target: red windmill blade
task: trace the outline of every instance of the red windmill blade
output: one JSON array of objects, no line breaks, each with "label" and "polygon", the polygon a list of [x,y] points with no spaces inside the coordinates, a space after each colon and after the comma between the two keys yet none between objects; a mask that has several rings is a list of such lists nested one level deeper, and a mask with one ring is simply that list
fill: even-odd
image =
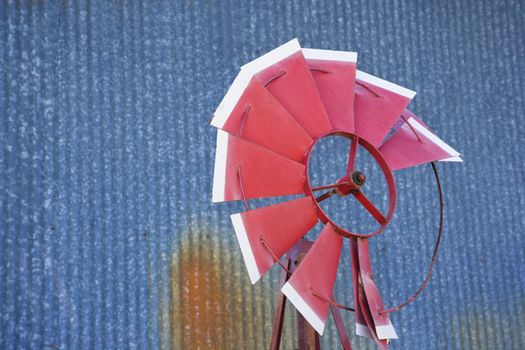
[{"label": "red windmill blade", "polygon": [[213,188],[213,202],[216,202],[298,194],[303,192],[305,166],[280,155],[260,146],[222,131],[218,129]]},{"label": "red windmill blade", "polygon": [[402,115],[402,124],[383,145],[381,145],[380,150],[392,170],[397,170],[417,165],[434,161],[457,161],[461,162],[460,154],[451,147],[445,143],[409,111],[405,111]]},{"label": "red windmill blade", "polygon": [[355,123],[355,130],[356,134],[365,139],[376,147],[380,146],[394,124],[416,94],[416,92],[366,73],[358,70],[356,75],[354,105]]},{"label": "red windmill blade", "polygon": [[370,258],[369,253],[368,239],[358,239],[357,244],[359,264],[359,269],[361,282],[370,310],[371,315],[374,322],[375,330],[378,339],[398,339],[397,335],[387,314],[380,313],[381,310],[384,310],[384,306],[378,289],[373,278]]},{"label": "red windmill blade", "polygon": [[334,129],[349,132],[354,132],[354,84],[356,72],[357,53],[353,52],[338,51],[311,49],[302,49],[312,75],[333,128]]},{"label": "red windmill blade", "polygon": [[[295,39],[243,66],[210,123],[218,129],[213,201],[244,200],[247,211],[232,215],[232,221],[250,277],[253,284],[277,262],[284,270],[282,291],[319,334],[323,332],[329,308],[347,308],[333,301],[333,292],[344,238],[350,238],[356,333],[373,339],[380,349],[387,349],[389,340],[397,338],[389,314],[414,300],[426,284],[427,278],[415,295],[398,307],[386,310],[372,273],[368,239],[383,232],[391,221],[395,210],[397,194],[393,171],[435,161],[461,161],[459,154],[434,134],[422,121],[406,110],[415,92],[355,69],[356,53],[301,48]],[[307,170],[312,152],[320,138],[342,136],[351,142],[345,174],[328,185],[315,187],[311,184]],[[374,232],[358,233],[344,229],[327,215],[320,203],[334,195],[347,196],[360,203],[380,225]],[[388,186],[388,213],[382,213],[365,194],[366,175],[355,169],[358,148],[366,150],[381,169]],[[303,197],[252,210],[248,208],[248,199],[304,193]],[[326,226],[313,244],[301,239],[319,220]],[[344,348],[349,349],[348,336],[340,336]],[[336,324],[341,335],[340,316],[335,312]],[[329,191],[317,197],[313,193],[320,190]],[[434,256],[426,278],[430,275],[435,260]],[[280,338],[280,327],[273,334]],[[438,188],[442,204],[441,188],[438,180]],[[393,134],[385,141],[392,128]],[[291,270],[290,259],[295,259]],[[300,261],[295,258],[304,253]],[[439,242],[441,225],[435,251]]]},{"label": "red windmill blade", "polygon": [[[396,339],[397,335],[393,327],[388,314],[380,314],[379,311],[384,309],[382,300],[378,289],[372,276],[368,238],[364,237],[359,238],[355,236],[349,236],[352,259],[352,269],[354,289],[354,300],[356,313],[355,317],[356,321],[356,333],[373,339],[381,347],[385,346],[383,339]],[[395,184],[386,160],[379,154],[372,153],[382,169],[386,177],[389,190],[389,214],[385,217],[360,189],[352,193],[355,197],[381,226],[382,229],[389,223],[391,215],[395,207],[396,195]],[[347,174],[355,173],[354,169],[357,153],[357,148],[358,141],[353,140],[350,149],[347,168]],[[366,307],[363,307],[363,303],[366,303]],[[380,233],[381,229],[375,232]]]},{"label": "red windmill blade", "polygon": [[364,289],[361,283],[357,286],[355,286],[358,290],[358,302],[359,306],[362,311],[363,318],[369,332],[368,337],[372,338],[377,345],[379,349],[384,350],[388,349],[388,340],[384,339],[383,340],[379,339],[376,333],[374,323],[371,315],[370,306],[366,299]]},{"label": "red windmill blade", "polygon": [[[283,286],[282,291],[286,296],[296,307],[317,332],[322,335],[329,310],[330,303],[326,301],[331,299],[334,286],[343,243],[342,237],[335,232],[332,226],[328,223],[322,232],[292,275],[288,282]],[[311,289],[315,285],[319,289]],[[318,263],[323,260],[322,264]]]},{"label": "red windmill blade", "polygon": [[241,69],[256,77],[281,104],[313,138],[317,138],[332,129],[320,96],[309,70],[308,65],[304,57],[297,39],[295,39],[246,64]]},{"label": "red windmill blade", "polygon": [[241,70],[217,109],[211,122],[212,125],[239,137],[260,145],[295,161],[304,162],[305,153],[313,142],[311,138],[297,122],[271,94],[263,85],[246,70]]},{"label": "red windmill blade", "polygon": [[293,247],[296,242],[303,236],[317,223],[318,219],[314,209],[313,201],[309,196],[298,199],[233,215],[231,217],[252,284],[256,283],[274,264],[280,258]]},{"label": "red windmill blade", "polygon": [[360,272],[359,265],[358,249],[357,244],[357,239],[351,238],[350,241],[351,261],[352,267],[352,282],[354,287],[353,290],[354,302],[356,330],[356,334],[364,337],[372,338],[372,335],[369,329],[362,310],[361,309],[359,300],[360,294],[365,294],[360,292],[359,283],[360,279],[359,276]]}]

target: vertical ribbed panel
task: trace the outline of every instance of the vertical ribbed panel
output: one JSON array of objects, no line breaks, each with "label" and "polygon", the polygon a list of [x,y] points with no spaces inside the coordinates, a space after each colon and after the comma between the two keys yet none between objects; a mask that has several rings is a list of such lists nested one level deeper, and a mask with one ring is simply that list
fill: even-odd
[{"label": "vertical ribbed panel", "polygon": [[[525,273],[524,157],[525,119],[525,9],[522,1],[399,1],[380,3],[365,1],[306,1],[270,2],[253,0],[209,3],[205,1],[89,2],[1,2],[0,15],[0,349],[31,348],[164,348],[187,349],[206,348],[263,349],[269,346],[279,274],[276,268],[258,284],[251,287],[228,215],[242,210],[240,203],[210,204],[216,130],[206,124],[242,64],[296,36],[305,47],[359,51],[358,68],[419,91],[411,108],[445,140],[464,154],[465,164],[439,164],[445,195],[445,228],[443,245],[433,279],[419,301],[391,317],[401,339],[392,342],[391,349],[525,349]],[[387,308],[401,302],[416,289],[427,269],[438,218],[436,191],[430,167],[424,166],[396,173],[399,200],[394,222],[381,237],[370,240],[375,275]],[[335,292],[340,303],[352,304],[352,295],[348,249],[345,243]],[[287,309],[283,349],[293,349],[296,341],[292,308]],[[339,347],[334,325],[330,318],[322,342],[325,348]],[[328,146],[326,153],[333,164],[347,160],[345,150],[335,154]],[[350,220],[347,198],[336,215],[336,221]],[[352,336],[354,347],[373,349],[372,342]],[[369,188],[369,196],[378,203],[384,198],[383,193]],[[313,173],[329,174],[330,165],[319,163]],[[344,313],[347,329],[353,329],[353,315]],[[319,182],[332,180],[318,175]]]}]

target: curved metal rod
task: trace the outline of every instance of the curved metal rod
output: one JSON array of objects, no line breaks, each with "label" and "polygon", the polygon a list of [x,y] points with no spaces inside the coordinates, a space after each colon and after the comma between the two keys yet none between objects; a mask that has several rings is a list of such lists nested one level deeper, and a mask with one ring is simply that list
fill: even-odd
[{"label": "curved metal rod", "polygon": [[250,208],[247,200],[245,196],[245,193],[242,178],[241,170],[241,166],[239,163],[237,166],[237,172],[242,199],[246,210],[250,210]]},{"label": "curved metal rod", "polygon": [[378,98],[382,98],[382,96],[377,93],[368,86],[365,84],[357,80],[356,79],[355,84],[360,86],[367,90],[371,93]]},{"label": "curved metal rod", "polygon": [[404,302],[397,306],[386,310],[380,311],[380,313],[389,313],[397,311],[406,306],[412,302],[418,297],[428,284],[437,260],[437,255],[442,235],[443,225],[443,218],[444,208],[442,188],[436,166],[434,162],[431,162],[435,177],[439,196],[440,210],[440,217],[438,234],[436,240],[432,257],[430,265],[424,280],[416,292]]},{"label": "curved metal rod", "polygon": [[419,134],[403,115],[402,113],[401,116],[401,117],[409,127],[415,135],[418,140],[421,144],[425,144],[426,142],[422,140]]},{"label": "curved metal rod", "polygon": [[264,85],[264,87],[266,87],[270,84],[275,80],[285,75],[286,73],[285,71],[281,71],[275,75],[268,80]]},{"label": "curved metal rod", "polygon": [[260,242],[263,246],[269,253],[272,257],[280,266],[286,273],[291,274],[291,271],[285,266],[271,249],[268,244],[262,236],[259,236],[259,240]]},{"label": "curved metal rod", "polygon": [[238,136],[241,137],[242,137],[243,131],[244,131],[244,127],[249,111],[250,113],[251,107],[250,105],[246,105],[244,111],[243,110],[242,121],[240,126],[240,130]]},{"label": "curved metal rod", "polygon": [[310,291],[313,295],[329,304],[336,307],[347,310],[348,311],[355,312],[355,309],[338,303],[331,299],[328,299],[324,297],[312,288],[309,288]]},{"label": "curved metal rod", "polygon": [[330,71],[323,69],[314,67],[310,67],[309,70],[313,72],[318,72],[326,74],[327,73],[331,73]]}]

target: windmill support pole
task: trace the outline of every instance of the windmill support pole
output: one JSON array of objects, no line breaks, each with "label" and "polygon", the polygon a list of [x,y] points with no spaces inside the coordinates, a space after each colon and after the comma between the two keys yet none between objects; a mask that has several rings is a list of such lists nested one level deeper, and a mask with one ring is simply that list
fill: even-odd
[{"label": "windmill support pole", "polygon": [[297,310],[297,325],[298,347],[299,350],[320,350],[320,341],[319,334],[310,325]]},{"label": "windmill support pole", "polygon": [[[319,334],[315,330],[305,319],[300,313],[301,312],[297,311],[297,326],[298,348],[300,350],[320,350],[320,341]],[[299,248],[291,258],[293,262],[293,271],[299,265],[308,251],[311,246],[300,245]]]},{"label": "windmill support pole", "polygon": [[[297,314],[297,321],[296,325],[297,329],[298,345],[298,350],[320,350],[320,339],[317,333],[302,316],[298,311]],[[302,239],[288,254],[284,264],[289,271],[283,270],[281,274],[280,283],[280,287],[282,287],[290,277],[288,271],[293,272],[304,256],[310,247],[312,242],[305,243],[307,242]],[[279,350],[281,342],[285,311],[286,302],[286,298],[283,293],[279,293],[272,332],[272,336],[270,348],[272,350]]]},{"label": "windmill support pole", "polygon": [[341,343],[343,350],[352,350],[352,348],[350,340],[346,331],[346,329],[339,309],[333,305],[330,306],[335,323],[336,327]]},{"label": "windmill support pole", "polygon": [[[272,337],[271,341],[270,350],[279,350],[280,348],[281,339],[284,320],[286,301],[285,295],[281,292],[280,292],[277,300],[277,304],[272,332]],[[285,284],[289,277],[289,275],[287,271],[283,269],[281,273],[280,284],[280,289]],[[289,270],[290,267],[290,260],[291,259],[287,258],[284,264]]]}]

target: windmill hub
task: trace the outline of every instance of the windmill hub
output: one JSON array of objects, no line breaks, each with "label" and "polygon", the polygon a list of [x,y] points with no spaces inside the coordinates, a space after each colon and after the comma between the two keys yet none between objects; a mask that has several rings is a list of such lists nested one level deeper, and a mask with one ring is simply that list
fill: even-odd
[{"label": "windmill hub", "polygon": [[354,171],[349,174],[344,176],[337,181],[338,186],[336,188],[336,192],[341,196],[346,196],[356,190],[360,189],[365,183],[366,177],[362,172],[358,171]]},{"label": "windmill hub", "polygon": [[362,186],[364,183],[366,179],[366,177],[362,172],[358,171],[354,171],[352,174],[351,179],[356,186]]},{"label": "windmill hub", "polygon": [[[323,223],[329,223],[336,227],[339,234],[345,237],[354,237],[365,238],[374,236],[380,234],[388,225],[393,216],[396,205],[396,188],[393,173],[378,148],[373,145],[364,138],[348,132],[340,131],[332,131],[321,136],[311,145],[307,156],[306,165],[308,170],[311,159],[312,152],[319,141],[325,138],[333,136],[343,137],[351,141],[348,157],[348,162],[345,175],[332,184],[317,186],[312,186],[310,180],[309,171],[306,172],[306,179],[305,194],[313,197],[317,215]],[[351,195],[379,222],[379,227],[371,231],[363,233],[345,229],[332,220],[320,203],[336,194],[341,197],[345,197]],[[369,199],[366,195],[366,190],[363,192],[363,187],[367,181],[367,176],[361,171],[355,169],[355,163],[357,153],[365,150],[373,159],[379,167],[384,177],[388,190],[388,211],[385,213],[381,212]],[[313,192],[330,190],[318,196]]]}]

